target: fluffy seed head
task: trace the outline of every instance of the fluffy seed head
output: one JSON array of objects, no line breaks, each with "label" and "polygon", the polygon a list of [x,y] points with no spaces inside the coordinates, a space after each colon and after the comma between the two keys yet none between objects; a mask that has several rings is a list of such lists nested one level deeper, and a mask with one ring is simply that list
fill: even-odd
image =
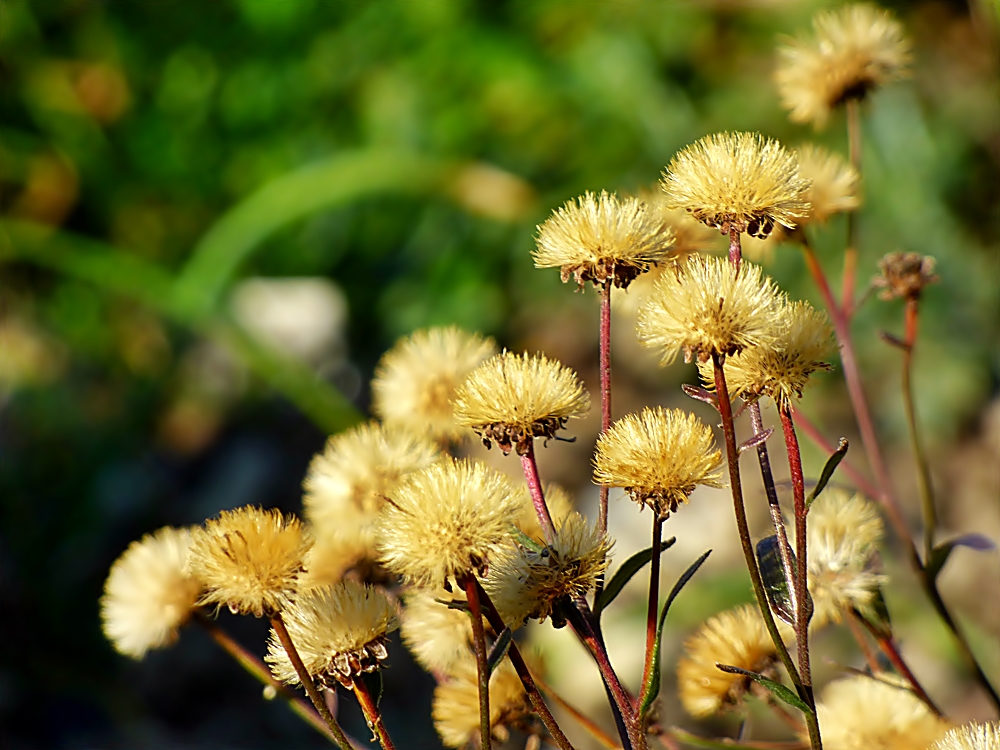
[{"label": "fluffy seed head", "polygon": [[204,592],[198,604],[226,605],[234,613],[270,616],[280,611],[294,592],[311,540],[303,531],[301,522],[293,516],[285,516],[279,511],[248,506],[231,511],[222,511],[218,518],[206,521],[204,527],[194,531],[189,555],[188,568],[191,574],[203,584]]},{"label": "fluffy seed head", "polygon": [[[382,590],[348,580],[336,585],[314,589],[299,596],[281,614],[292,642],[299,654],[308,673],[329,687],[334,687],[337,682],[349,688],[361,673],[375,671],[387,657],[386,636],[398,627],[395,606]],[[299,684],[299,677],[276,633],[272,629],[265,658],[276,678],[288,684]]]},{"label": "fluffy seed head", "polygon": [[533,259],[537,268],[560,267],[563,282],[573,276],[581,287],[588,281],[600,286],[610,277],[615,286],[625,288],[637,276],[667,257],[672,243],[672,231],[637,198],[622,198],[602,191],[599,197],[589,192],[557,209],[547,221],[539,227]]},{"label": "fluffy seed head", "polygon": [[427,671],[440,674],[451,674],[460,662],[472,660],[474,656],[472,649],[472,624],[470,615],[466,612],[448,607],[444,602],[457,599],[465,601],[461,592],[450,593],[442,589],[435,591],[419,591],[409,594],[406,598],[402,616],[401,633],[403,641],[418,663]]},{"label": "fluffy seed head", "polygon": [[911,300],[917,300],[921,295],[923,288],[939,280],[934,273],[936,262],[933,257],[920,255],[916,253],[891,253],[884,256],[879,262],[880,274],[873,279],[873,286],[881,289],[880,298],[887,301],[896,298]]},{"label": "fluffy seed head", "polygon": [[415,585],[426,588],[442,586],[450,590],[450,582],[475,573],[484,574],[492,557],[500,552],[510,533],[510,527],[517,519],[520,508],[516,491],[503,475],[481,463],[462,460],[443,459],[427,468],[407,475],[395,490],[379,521],[378,544],[383,565]]},{"label": "fluffy seed head", "polygon": [[[444,745],[451,748],[462,748],[477,739],[480,725],[477,672],[475,662],[461,662],[447,681],[442,683],[435,689],[432,707],[432,714],[436,729]],[[530,706],[521,682],[509,659],[504,659],[491,675],[489,684],[490,724],[497,739],[504,740],[507,733],[504,725],[518,723],[530,713]]]},{"label": "fluffy seed head", "polygon": [[759,266],[744,262],[737,271],[724,257],[690,257],[687,262],[674,269],[665,270],[640,308],[637,324],[638,338],[644,345],[662,350],[662,364],[670,364],[682,350],[687,362],[694,356],[706,360],[713,354],[731,355],[749,347],[770,343],[783,333],[779,323],[783,297],[769,277],[764,277]]},{"label": "fluffy seed head", "polygon": [[578,513],[572,511],[557,528],[554,543],[538,551],[518,546],[495,562],[485,583],[486,590],[507,625],[513,629],[520,627],[529,618],[545,619],[551,615],[556,620],[555,606],[560,600],[583,596],[591,590],[608,566],[608,556],[612,543],[606,535],[600,533]]},{"label": "fluffy seed head", "polygon": [[749,678],[717,669],[716,664],[733,666],[767,675],[777,664],[776,650],[756,605],[747,605],[722,613],[706,621],[684,644],[684,655],[678,663],[679,697],[686,710],[694,717],[706,717],[739,704],[750,685]]},{"label": "fluffy seed head", "polygon": [[863,99],[870,91],[904,76],[911,57],[909,44],[900,25],[888,12],[866,4],[855,4],[820,13],[813,20],[814,38],[802,37],[791,40],[778,50],[779,62],[775,78],[783,104],[789,111],[792,121],[823,127],[832,109],[850,99]]},{"label": "fluffy seed head", "polygon": [[421,330],[401,339],[383,356],[376,369],[372,387],[372,410],[387,425],[406,429],[435,441],[456,441],[469,434],[455,422],[451,402],[455,389],[468,374],[496,351],[494,340],[453,327]]},{"label": "fluffy seed head", "polygon": [[495,441],[505,454],[515,448],[519,454],[524,454],[535,437],[551,438],[572,418],[583,416],[590,408],[589,396],[575,372],[558,362],[543,355],[516,354],[505,351],[488,360],[475,370],[456,391],[454,406],[458,422],[475,430],[488,448]]},{"label": "fluffy seed head", "polygon": [[995,750],[1000,747],[1000,724],[995,723],[985,724],[972,723],[951,730],[940,739],[928,748],[928,750]]},{"label": "fluffy seed head", "polygon": [[179,628],[185,623],[194,609],[201,590],[200,584],[185,572],[191,535],[189,530],[165,527],[132,543],[113,564],[104,585],[104,593],[100,600],[102,627],[105,635],[119,653],[140,660],[148,650],[165,647],[176,641]]},{"label": "fluffy seed head", "polygon": [[668,207],[686,210],[698,220],[727,234],[733,229],[761,238],[767,237],[776,223],[791,228],[806,215],[810,206],[804,196],[809,183],[800,175],[796,158],[779,143],[755,133],[716,133],[705,137],[677,153],[666,169],[661,186],[666,195]]},{"label": "fluffy seed head", "polygon": [[[747,396],[766,395],[771,397],[780,408],[787,409],[800,398],[811,375],[817,371],[832,369],[824,360],[833,352],[832,331],[825,315],[803,301],[782,304],[779,315],[780,327],[785,333],[769,343],[745,349],[739,353],[727,358],[724,365],[727,385],[731,395]],[[699,362],[699,371],[704,382],[714,389],[714,367],[711,361]]]},{"label": "fluffy seed head", "polygon": [[949,724],[937,716],[901,682],[885,674],[874,678],[867,676],[853,676],[831,682],[824,690],[817,711],[824,748],[831,750],[907,750],[922,749],[941,738],[949,728]]},{"label": "fluffy seed head", "polygon": [[835,214],[854,210],[860,206],[860,175],[854,167],[839,155],[812,144],[806,144],[796,149],[800,175],[811,183],[805,197],[811,207],[809,213],[800,220],[800,225],[816,223],[825,223],[829,217]]}]

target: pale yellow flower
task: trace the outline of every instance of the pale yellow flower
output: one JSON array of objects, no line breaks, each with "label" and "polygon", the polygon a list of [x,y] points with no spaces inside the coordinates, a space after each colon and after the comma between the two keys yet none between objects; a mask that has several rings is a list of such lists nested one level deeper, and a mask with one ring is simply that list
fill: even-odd
[{"label": "pale yellow flower", "polygon": [[[449,679],[436,687],[431,711],[435,726],[445,746],[451,748],[462,748],[478,738],[480,724],[478,678],[475,662],[461,662]],[[493,734],[501,742],[507,738],[506,725],[517,723],[530,713],[530,705],[522,684],[509,660],[505,658],[491,675],[489,685],[490,723]]]},{"label": "pale yellow flower", "polygon": [[456,600],[465,602],[464,595],[458,591],[451,593],[441,589],[433,591],[415,591],[406,596],[402,617],[401,632],[403,641],[418,663],[429,672],[448,674],[454,671],[460,662],[475,660],[472,645],[473,640],[471,616],[468,612],[448,607],[444,602]]},{"label": "pale yellow flower", "polygon": [[810,205],[808,215],[799,220],[799,224],[825,223],[831,215],[855,210],[861,205],[860,190],[860,176],[856,169],[842,157],[813,144],[806,144],[797,148],[795,152],[799,163],[799,172],[810,184],[806,194],[806,199]]},{"label": "pale yellow flower", "polygon": [[971,723],[951,730],[927,749],[930,750],[997,750],[1000,746],[1000,724],[994,723],[985,724]]}]

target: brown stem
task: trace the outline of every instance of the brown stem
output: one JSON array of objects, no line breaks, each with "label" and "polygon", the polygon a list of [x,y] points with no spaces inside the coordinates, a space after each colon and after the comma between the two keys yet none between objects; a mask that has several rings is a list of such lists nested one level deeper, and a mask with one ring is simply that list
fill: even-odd
[{"label": "brown stem", "polygon": [[471,613],[473,636],[477,668],[480,717],[480,731],[481,747],[485,750],[491,749],[491,722],[489,704],[489,671],[487,663],[487,653],[479,594],[479,585],[474,575],[468,574],[461,583],[465,590]]},{"label": "brown stem", "polygon": [[578,709],[563,698],[550,686],[536,675],[533,675],[536,683],[540,689],[590,733],[598,743],[609,750],[621,750],[621,745],[605,732],[591,719]]},{"label": "brown stem", "polygon": [[864,656],[867,665],[872,673],[878,673],[881,669],[876,656],[870,647],[859,624],[860,618],[852,611],[848,611],[845,620],[852,635],[859,646]]},{"label": "brown stem", "polygon": [[523,471],[538,519],[548,545],[553,545],[555,541],[555,528],[549,510],[545,501],[542,486],[538,472],[533,445],[533,440],[528,440],[526,453],[520,456]]},{"label": "brown stem", "polygon": [[[792,414],[798,427],[826,454],[830,455],[835,452],[836,448],[809,419],[801,410],[793,405]],[[868,497],[877,499],[881,497],[881,493],[851,462],[849,458],[844,458],[838,468],[843,470],[855,487]]]},{"label": "brown stem", "polygon": [[[605,281],[602,290],[600,321],[600,367],[602,416],[601,429],[602,434],[609,429],[611,421],[611,362],[610,357],[611,335],[611,299],[612,277],[609,276]],[[602,485],[599,490],[599,514],[597,527],[600,535],[607,531],[608,516],[608,499],[609,487]]]},{"label": "brown stem", "polygon": [[742,258],[741,241],[741,233],[731,221],[729,231],[729,238],[730,242],[729,249],[729,260],[738,271],[740,267]]},{"label": "brown stem", "polygon": [[652,676],[653,657],[657,634],[658,624],[658,596],[660,572],[661,537],[664,518],[654,511],[654,517],[652,535],[652,556],[650,566],[650,572],[646,630],[646,645],[643,676],[641,684],[640,695],[645,695]]},{"label": "brown stem", "polygon": [[[548,731],[552,738],[561,750],[575,750],[572,746],[550,712],[515,642],[511,641],[508,651],[508,655],[522,683],[535,711]],[[479,582],[475,580],[478,598],[483,612],[494,631],[498,633],[502,632],[506,627],[495,606]]]},{"label": "brown stem", "polygon": [[370,728],[374,730],[384,750],[396,750],[384,725],[382,715],[377,705],[373,699],[367,687],[360,678],[356,678],[353,684],[354,693],[360,705]]},{"label": "brown stem", "polygon": [[[850,320],[853,314],[857,260],[857,223],[855,212],[847,212],[847,241],[845,251],[843,268],[842,303],[841,308],[845,320]],[[861,175],[861,134],[859,100],[851,97],[846,103],[849,150],[850,161],[857,173]]]},{"label": "brown stem", "polygon": [[273,629],[290,660],[302,685],[317,711],[329,728],[337,742],[343,750],[351,750],[351,745],[347,737],[331,713],[323,697],[317,688],[311,676],[306,669],[299,654],[292,641],[280,613],[277,613],[269,619]]}]

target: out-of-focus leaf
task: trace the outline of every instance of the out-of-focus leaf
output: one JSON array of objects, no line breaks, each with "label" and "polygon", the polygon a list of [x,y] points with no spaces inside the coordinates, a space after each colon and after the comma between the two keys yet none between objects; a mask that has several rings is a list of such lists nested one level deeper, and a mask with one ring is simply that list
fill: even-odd
[{"label": "out-of-focus leaf", "polygon": [[509,650],[512,638],[512,630],[507,626],[500,634],[494,643],[488,655],[487,662],[489,675],[491,675]]},{"label": "out-of-focus leaf", "polygon": [[762,685],[775,696],[787,704],[799,709],[804,713],[811,713],[809,706],[790,689],[784,685],[754,672],[730,665],[716,664],[716,667],[722,671],[733,674],[738,674],[749,678]]},{"label": "out-of-focus leaf", "polygon": [[[595,615],[599,617],[601,612],[613,601],[635,574],[651,561],[652,555],[652,546],[636,553],[626,560],[616,571],[614,575],[594,603],[593,611]],[[661,553],[673,545],[676,540],[675,536],[661,542]]]},{"label": "out-of-focus leaf", "polygon": [[978,551],[991,551],[996,549],[996,543],[986,536],[976,533],[969,533],[944,542],[938,545],[933,549],[926,566],[927,575],[932,582],[937,578],[953,551],[957,547],[964,547]]},{"label": "out-of-focus leaf", "polygon": [[516,542],[523,547],[537,553],[541,553],[545,547],[538,543],[514,525],[511,525],[511,534]]}]

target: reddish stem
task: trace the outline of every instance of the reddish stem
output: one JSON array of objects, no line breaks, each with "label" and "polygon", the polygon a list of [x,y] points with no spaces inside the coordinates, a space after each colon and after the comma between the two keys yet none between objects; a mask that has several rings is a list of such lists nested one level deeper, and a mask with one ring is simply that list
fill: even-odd
[{"label": "reddish stem", "polygon": [[535,510],[548,545],[555,544],[555,528],[549,510],[545,501],[542,486],[538,472],[533,445],[533,440],[528,440],[526,453],[519,457]]},{"label": "reddish stem", "polygon": [[358,677],[353,684],[353,690],[365,716],[367,722],[377,735],[383,750],[396,750],[384,725],[382,715],[366,686]]},{"label": "reddish stem", "polygon": [[[611,299],[612,277],[605,280],[602,292],[600,318],[600,367],[602,416],[601,429],[602,434],[609,429],[611,421],[611,362],[610,357],[611,335]],[[609,487],[602,485],[599,490],[599,504],[598,531],[601,535],[606,532],[608,520],[608,505]]]},{"label": "reddish stem", "polygon": [[480,732],[481,748],[488,750],[491,746],[491,721],[489,705],[489,674],[484,630],[479,595],[479,584],[474,575],[470,573],[460,582],[464,587],[470,609],[477,668],[480,720]]},{"label": "reddish stem", "polygon": [[730,243],[729,248],[729,260],[738,271],[740,267],[742,258],[741,241],[741,232],[737,229],[733,223],[730,223],[729,236]]},{"label": "reddish stem", "polygon": [[[847,241],[845,251],[843,267],[842,303],[841,308],[845,320],[849,321],[853,315],[854,308],[855,283],[857,264],[857,221],[855,213],[852,211],[847,213]],[[861,131],[859,102],[857,98],[850,98],[846,103],[847,124],[850,162],[858,174],[861,175]]]}]

